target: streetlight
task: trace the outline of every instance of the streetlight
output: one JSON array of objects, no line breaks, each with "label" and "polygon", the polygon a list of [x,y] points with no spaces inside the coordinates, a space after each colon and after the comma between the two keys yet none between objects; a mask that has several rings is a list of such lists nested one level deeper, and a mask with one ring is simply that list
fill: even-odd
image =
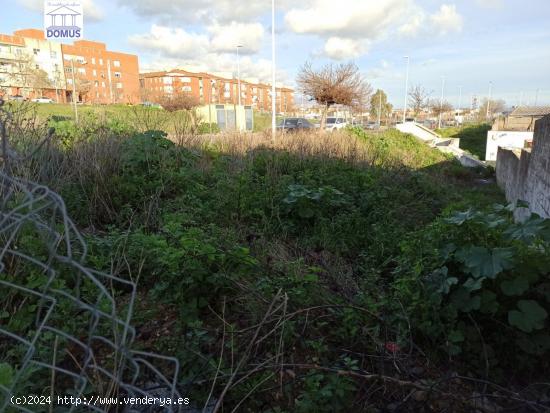
[{"label": "streetlight", "polygon": [[438,129],[441,129],[442,120],[443,104],[444,92],[445,80],[445,76],[442,76],[442,85],[440,103],[440,109],[438,125]]},{"label": "streetlight", "polygon": [[241,87],[240,68],[240,60],[239,49],[243,47],[242,45],[238,45],[236,46],[237,52],[237,67],[238,87],[238,105],[241,106]]},{"label": "streetlight", "polygon": [[409,69],[410,57],[409,56],[405,56],[403,57],[407,60],[406,73],[405,92],[405,101],[403,115],[403,123],[405,123],[406,119],[407,106],[408,102],[408,87],[409,73]]},{"label": "streetlight", "polygon": [[493,85],[492,81],[490,82],[489,83],[489,96],[487,104],[486,116],[487,120],[489,118],[490,110],[492,95],[492,85]]},{"label": "streetlight", "polygon": [[276,134],[276,93],[275,84],[276,76],[275,72],[276,66],[275,57],[275,0],[272,0],[272,138],[275,142]]}]

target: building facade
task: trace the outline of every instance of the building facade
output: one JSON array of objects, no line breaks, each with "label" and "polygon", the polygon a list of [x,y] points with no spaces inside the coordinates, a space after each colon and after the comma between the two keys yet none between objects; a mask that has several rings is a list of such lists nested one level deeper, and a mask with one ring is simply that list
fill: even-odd
[{"label": "building facade", "polygon": [[[194,99],[198,105],[223,104],[239,104],[239,83],[238,79],[223,77],[203,72],[196,73],[178,69],[166,71],[143,73],[140,75],[141,97],[143,102],[161,103],[165,99],[177,96],[181,94],[186,94]],[[248,106],[261,111],[271,111],[271,85],[241,80],[240,84],[241,94],[240,101],[241,105]],[[287,113],[293,110],[293,89],[277,86],[276,108],[278,113]]]},{"label": "building facade", "polygon": [[13,35],[0,35],[0,88],[7,94],[13,96],[21,96],[29,98],[43,96],[49,97],[58,102],[63,102],[63,92],[65,85],[61,45],[54,42],[47,41],[40,30],[29,29],[16,31]]},{"label": "building facade", "polygon": [[72,101],[74,90],[77,102],[102,104],[121,103],[138,103],[140,99],[139,68],[137,56],[108,50],[104,43],[82,40],[70,45],[46,40],[42,30],[32,29],[18,30],[12,35],[0,35],[0,93],[10,96],[22,96],[29,99],[40,96],[50,97],[55,101],[61,103]]}]

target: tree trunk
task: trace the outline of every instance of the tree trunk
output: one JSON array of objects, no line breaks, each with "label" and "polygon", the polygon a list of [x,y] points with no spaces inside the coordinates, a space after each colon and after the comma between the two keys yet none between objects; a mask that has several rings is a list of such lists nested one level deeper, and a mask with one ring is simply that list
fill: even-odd
[{"label": "tree trunk", "polygon": [[323,130],[325,129],[327,116],[329,105],[325,103],[325,107],[324,107],[321,119],[320,129]]}]

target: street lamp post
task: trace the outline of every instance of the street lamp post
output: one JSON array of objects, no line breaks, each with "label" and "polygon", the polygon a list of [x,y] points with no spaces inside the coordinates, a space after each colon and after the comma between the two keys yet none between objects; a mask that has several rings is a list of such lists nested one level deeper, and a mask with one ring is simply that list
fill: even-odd
[{"label": "street lamp post", "polygon": [[443,104],[444,93],[445,81],[445,76],[442,76],[442,87],[441,92],[439,116],[438,128],[441,129],[442,120]]},{"label": "street lamp post", "polygon": [[238,105],[241,106],[241,85],[240,66],[240,60],[239,49],[243,47],[242,45],[238,45],[236,46],[237,52],[237,70],[238,90]]},{"label": "street lamp post", "polygon": [[275,71],[276,67],[275,57],[275,0],[272,0],[272,138],[275,142],[276,134],[276,92],[275,85],[276,75]]},{"label": "street lamp post", "polygon": [[407,60],[406,73],[405,92],[405,99],[403,115],[403,123],[405,123],[406,119],[407,106],[408,102],[408,89],[409,73],[409,69],[410,57],[409,56],[405,56],[403,57]]},{"label": "street lamp post", "polygon": [[74,56],[71,60],[71,64],[72,66],[71,70],[72,74],[72,98],[74,110],[75,118],[75,122],[78,123],[78,112],[76,98],[76,88],[75,75]]},{"label": "street lamp post", "polygon": [[379,98],[379,102],[378,119],[378,129],[380,129],[381,125],[381,120],[382,102],[382,92],[380,89]]},{"label": "street lamp post", "polygon": [[489,97],[487,103],[486,118],[489,119],[491,103],[492,95],[492,82],[493,81],[489,82]]}]

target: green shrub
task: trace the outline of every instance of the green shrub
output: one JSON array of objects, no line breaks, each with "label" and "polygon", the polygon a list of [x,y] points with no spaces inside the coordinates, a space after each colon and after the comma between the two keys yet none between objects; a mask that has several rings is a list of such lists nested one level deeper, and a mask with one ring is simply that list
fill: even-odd
[{"label": "green shrub", "polygon": [[[492,364],[519,370],[531,368],[533,362],[550,354],[550,335],[548,331],[548,314],[550,310],[550,222],[532,214],[525,222],[517,223],[513,220],[514,206],[505,207],[497,205],[489,212],[476,211],[472,208],[464,212],[458,212],[438,221],[423,232],[403,243],[403,256],[400,260],[401,266],[396,272],[397,279],[394,284],[398,298],[407,302],[415,325],[426,335],[440,344],[452,357],[462,353],[467,361],[477,360],[477,368],[482,369],[486,358]],[[547,363],[541,369],[550,367]]]}]

